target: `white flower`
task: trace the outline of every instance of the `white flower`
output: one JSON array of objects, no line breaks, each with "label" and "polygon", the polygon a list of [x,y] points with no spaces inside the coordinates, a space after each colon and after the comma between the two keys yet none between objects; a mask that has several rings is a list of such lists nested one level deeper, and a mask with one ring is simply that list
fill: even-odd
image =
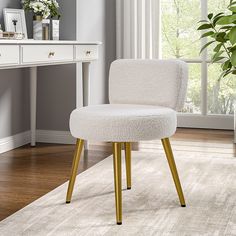
[{"label": "white flower", "polygon": [[45,18],[49,17],[50,14],[54,14],[56,13],[52,13],[51,10],[54,11],[55,11],[55,8],[59,8],[59,4],[58,4],[57,0],[21,0],[23,4],[24,8],[24,9],[28,10],[32,10],[35,14],[43,16]]},{"label": "white flower", "polygon": [[49,17],[50,15],[50,10],[47,8],[46,8],[43,14],[43,18],[45,18],[45,19]]},{"label": "white flower", "polygon": [[32,8],[35,13],[37,13],[41,12],[45,10],[45,5],[43,3],[39,2],[32,2],[34,3],[30,3],[30,7]]},{"label": "white flower", "polygon": [[49,0],[40,0],[46,5],[50,5],[51,3],[51,1]]},{"label": "white flower", "polygon": [[59,8],[59,5],[57,1],[56,0],[52,0],[52,3],[56,6],[54,7]]}]

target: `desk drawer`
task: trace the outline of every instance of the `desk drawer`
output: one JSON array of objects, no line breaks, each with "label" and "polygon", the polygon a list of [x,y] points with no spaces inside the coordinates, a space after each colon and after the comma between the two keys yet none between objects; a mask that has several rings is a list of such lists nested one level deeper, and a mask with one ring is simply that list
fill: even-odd
[{"label": "desk drawer", "polygon": [[25,45],[23,46],[22,47],[22,62],[26,64],[32,64],[36,62],[39,63],[44,63],[66,61],[73,61],[73,45]]},{"label": "desk drawer", "polygon": [[0,68],[1,66],[1,65],[5,65],[9,64],[10,65],[19,64],[19,46],[7,45],[1,45],[0,48]]},{"label": "desk drawer", "polygon": [[96,45],[77,45],[76,48],[76,60],[94,60],[98,59],[98,46]]}]

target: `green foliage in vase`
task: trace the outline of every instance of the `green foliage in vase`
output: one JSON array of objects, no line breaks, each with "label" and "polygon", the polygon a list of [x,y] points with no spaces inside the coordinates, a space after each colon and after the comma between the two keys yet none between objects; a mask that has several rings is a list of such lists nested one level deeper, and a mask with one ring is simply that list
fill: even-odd
[{"label": "green foliage in vase", "polygon": [[212,63],[223,61],[221,67],[223,71],[219,79],[228,75],[228,74],[232,74],[236,75],[236,0],[230,0],[228,7],[227,6],[228,12],[226,13],[222,12],[215,14],[212,13],[208,14],[207,20],[200,20],[201,25],[198,28],[198,30],[203,31],[201,37],[202,38],[208,37],[210,39],[202,48],[200,52],[201,53],[208,47],[211,45],[214,45],[212,58],[211,59]]},{"label": "green foliage in vase", "polygon": [[61,16],[59,12],[59,5],[57,1],[58,0],[22,0],[22,3],[24,10],[29,11],[31,11],[35,14],[33,15],[41,16],[46,19],[48,17],[54,18],[56,17],[59,19]]}]

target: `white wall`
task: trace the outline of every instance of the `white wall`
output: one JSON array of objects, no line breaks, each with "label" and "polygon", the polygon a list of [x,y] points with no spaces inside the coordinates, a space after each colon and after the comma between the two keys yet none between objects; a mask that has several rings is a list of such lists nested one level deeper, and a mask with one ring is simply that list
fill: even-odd
[{"label": "white wall", "polygon": [[78,0],[77,11],[78,12],[77,19],[77,34],[78,40],[85,41],[100,41],[104,44],[100,48],[100,60],[92,65],[91,80],[92,78],[91,87],[91,103],[94,104],[108,103],[108,75],[110,64],[115,59],[116,53],[116,32],[115,27],[116,23],[115,10],[116,0]]}]

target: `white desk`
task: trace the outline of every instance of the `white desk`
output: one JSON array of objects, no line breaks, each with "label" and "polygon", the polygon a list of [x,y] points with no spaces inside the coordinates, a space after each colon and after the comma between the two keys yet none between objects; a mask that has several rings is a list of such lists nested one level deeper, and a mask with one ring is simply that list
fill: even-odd
[{"label": "white desk", "polygon": [[[89,102],[89,82],[90,78],[89,74],[89,66],[91,62],[98,59],[98,47],[102,42],[89,42],[67,41],[48,41],[26,40],[0,40],[0,69],[10,69],[28,67],[30,68],[30,107],[31,113],[31,146],[36,146],[36,111],[37,89],[37,66],[53,65],[68,64],[82,62],[83,96],[83,105],[87,106]],[[79,92],[76,88],[77,105],[78,104]],[[82,77],[77,76],[77,85],[80,78]]]}]

